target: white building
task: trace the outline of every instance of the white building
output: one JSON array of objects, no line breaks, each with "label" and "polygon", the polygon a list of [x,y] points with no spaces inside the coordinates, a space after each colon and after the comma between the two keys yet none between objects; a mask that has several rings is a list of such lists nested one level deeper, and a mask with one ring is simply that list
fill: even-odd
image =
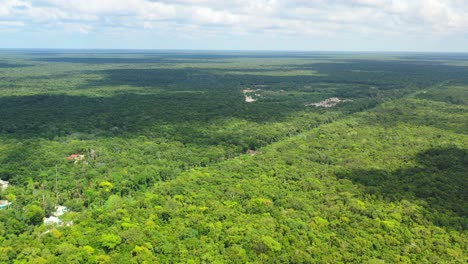
[{"label": "white building", "polygon": [[7,189],[9,185],[9,182],[7,181],[0,180],[0,189],[3,190]]},{"label": "white building", "polygon": [[62,221],[57,217],[53,216],[51,216],[47,218],[44,218],[44,224],[47,225],[53,225],[53,224],[57,225],[61,225]]},{"label": "white building", "polygon": [[68,208],[65,206],[56,206],[55,208],[55,212],[52,213],[53,215],[57,217],[61,216],[67,212],[68,212]]},{"label": "white building", "polygon": [[0,200],[0,210],[3,209],[8,208],[8,205],[9,207],[12,203],[7,200]]}]

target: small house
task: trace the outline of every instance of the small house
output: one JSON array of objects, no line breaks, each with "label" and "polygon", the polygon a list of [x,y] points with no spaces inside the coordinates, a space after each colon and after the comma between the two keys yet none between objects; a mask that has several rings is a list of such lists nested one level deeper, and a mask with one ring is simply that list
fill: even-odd
[{"label": "small house", "polygon": [[68,156],[67,159],[73,161],[77,161],[77,160],[79,161],[84,160],[85,156],[86,155],[78,154],[72,154]]},{"label": "small house", "polygon": [[85,159],[85,155],[81,154],[72,154],[67,157],[67,159],[70,161],[74,161],[75,164],[77,164],[81,161],[84,161]]},{"label": "small house", "polygon": [[57,217],[53,216],[51,216],[47,218],[45,216],[44,220],[44,224],[47,225],[61,225],[62,221]]},{"label": "small house", "polygon": [[3,209],[4,209],[11,205],[12,203],[7,200],[0,200],[0,210]]},{"label": "small house", "polygon": [[67,159],[69,160],[73,160],[79,156],[79,154],[72,154],[68,156]]},{"label": "small house", "polygon": [[0,180],[0,189],[3,190],[7,189],[9,185],[9,182],[8,181]]},{"label": "small house", "polygon": [[68,208],[65,206],[56,206],[55,208],[55,212],[54,212],[51,214],[57,217],[61,216],[67,212],[68,212]]}]

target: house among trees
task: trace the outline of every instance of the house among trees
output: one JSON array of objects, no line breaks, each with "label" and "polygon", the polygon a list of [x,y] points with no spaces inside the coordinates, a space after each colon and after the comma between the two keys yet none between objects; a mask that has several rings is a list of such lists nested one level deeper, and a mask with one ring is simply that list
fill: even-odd
[{"label": "house among trees", "polygon": [[0,180],[0,189],[3,190],[7,189],[9,185],[9,182],[8,181]]},{"label": "house among trees", "polygon": [[[56,211],[52,212],[52,215],[48,217],[44,217],[44,224],[47,225],[54,225],[63,226],[64,224],[60,218],[59,217],[63,215],[67,212],[69,211],[67,207],[59,205],[60,206],[55,206],[55,210]],[[65,222],[65,226],[69,226],[73,224],[72,222]]]},{"label": "house among trees", "polygon": [[45,216],[44,219],[44,224],[47,225],[53,225],[53,224],[57,225],[61,225],[62,223],[62,222],[58,217],[54,216],[51,216],[47,218]]},{"label": "house among trees", "polygon": [[7,200],[0,200],[0,210],[4,209],[11,205],[12,203]]},{"label": "house among trees", "polygon": [[85,155],[79,154],[72,154],[68,156],[67,159],[70,160],[83,160],[85,157]]},{"label": "house among trees", "polygon": [[74,161],[75,164],[79,163],[81,161],[85,160],[85,155],[81,154],[72,154],[67,157],[67,159],[70,161]]},{"label": "house among trees", "polygon": [[[0,200],[0,210],[3,209],[4,209],[11,205],[12,203],[7,200]],[[9,182],[7,181],[0,180],[0,190],[4,190],[8,188],[9,184]]]},{"label": "house among trees", "polygon": [[61,216],[67,212],[68,212],[68,208],[65,206],[56,206],[55,208],[55,212],[54,212],[51,214],[57,217],[60,217]]},{"label": "house among trees", "polygon": [[317,103],[309,103],[305,105],[308,106],[325,107],[327,108],[336,106],[339,103],[346,102],[350,102],[354,101],[350,99],[346,99],[342,100],[336,97],[331,97],[333,98],[329,98]]}]

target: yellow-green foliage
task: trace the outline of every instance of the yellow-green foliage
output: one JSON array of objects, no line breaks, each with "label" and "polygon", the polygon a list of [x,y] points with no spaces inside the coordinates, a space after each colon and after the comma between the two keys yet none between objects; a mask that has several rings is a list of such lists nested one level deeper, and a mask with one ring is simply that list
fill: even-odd
[{"label": "yellow-green foliage", "polygon": [[[0,179],[10,181],[10,187],[0,192],[0,199],[14,201],[10,208],[0,211],[0,263],[466,263],[468,250],[466,241],[468,146],[467,74],[462,62],[446,64],[434,63],[424,56],[401,60],[400,55],[346,54],[305,54],[294,56],[280,53],[262,57],[238,57],[227,54],[134,53],[52,54],[1,51],[0,59]],[[43,217],[53,214],[56,205],[66,205],[71,212],[61,217],[65,225],[52,227],[42,225]],[[304,106],[331,97],[354,100],[329,108]],[[245,103],[242,89],[261,89],[257,102]],[[81,162],[66,159],[72,154],[85,155]]]}]

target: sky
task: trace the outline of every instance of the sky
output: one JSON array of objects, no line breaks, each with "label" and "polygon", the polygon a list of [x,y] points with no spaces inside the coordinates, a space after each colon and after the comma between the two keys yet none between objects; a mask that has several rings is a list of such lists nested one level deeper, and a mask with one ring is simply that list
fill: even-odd
[{"label": "sky", "polygon": [[207,50],[289,50],[312,51],[411,51],[468,52],[468,0],[230,0],[27,0],[0,0],[0,48],[54,48],[77,49],[172,49]]}]

